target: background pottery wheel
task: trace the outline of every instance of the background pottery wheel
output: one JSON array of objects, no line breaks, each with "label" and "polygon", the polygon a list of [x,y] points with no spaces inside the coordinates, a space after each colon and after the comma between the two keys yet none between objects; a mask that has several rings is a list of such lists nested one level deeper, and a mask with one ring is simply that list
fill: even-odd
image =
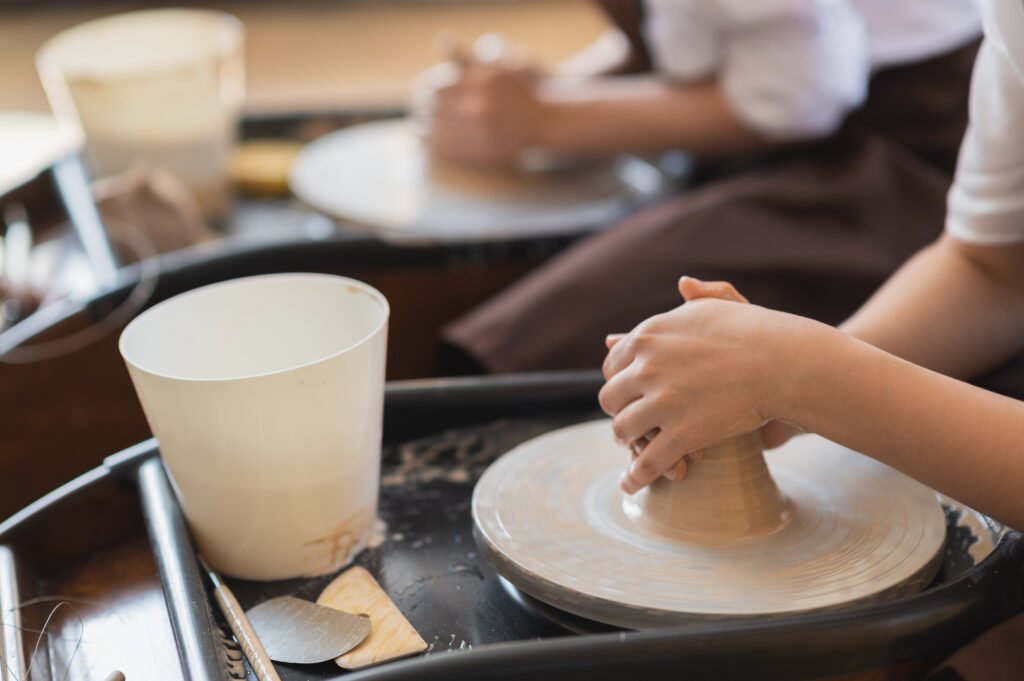
[{"label": "background pottery wheel", "polygon": [[[601,420],[551,432],[520,445],[493,464],[480,479],[473,496],[473,514],[479,543],[501,575],[530,596],[582,617],[623,627],[647,628],[711,617],[793,613],[903,595],[923,588],[935,576],[946,535],[945,517],[936,493],[887,466],[816,436],[803,435],[767,455],[768,470],[759,455],[728,473],[738,485],[754,484],[761,491],[748,498],[747,508],[714,507],[720,500],[701,500],[696,515],[727,530],[718,534],[687,530],[688,517],[677,527],[660,526],[644,508],[662,502],[657,496],[671,485],[683,485],[697,496],[713,487],[700,477],[720,476],[731,464],[709,450],[705,460],[691,466],[688,478],[680,483],[661,481],[630,499],[620,492],[617,481],[630,457],[614,442],[609,420]],[[758,518],[777,502],[767,515],[775,515],[776,525],[732,527],[754,508]]]},{"label": "background pottery wheel", "polygon": [[[635,159],[611,164],[526,173],[484,171],[431,161],[408,120],[396,120],[354,126],[327,135],[305,146],[292,167],[289,182],[294,195],[324,213],[383,231],[385,235],[444,241],[469,241],[557,235],[605,226],[626,212],[638,192],[619,176],[639,177],[645,163]],[[660,179],[648,177],[659,172],[647,165],[647,183],[656,192]]]}]

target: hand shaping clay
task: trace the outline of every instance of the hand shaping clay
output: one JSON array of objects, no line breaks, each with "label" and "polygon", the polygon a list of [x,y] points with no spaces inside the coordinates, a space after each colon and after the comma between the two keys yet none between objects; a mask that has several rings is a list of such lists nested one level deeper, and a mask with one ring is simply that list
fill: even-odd
[{"label": "hand shaping clay", "polygon": [[695,544],[704,543],[721,544],[778,531],[793,517],[789,501],[782,495],[768,471],[759,435],[755,433],[707,449],[701,461],[689,467],[685,485],[661,478],[632,497],[626,497],[623,503],[624,513],[646,532]]},{"label": "hand shaping clay", "polygon": [[623,627],[648,628],[714,617],[804,612],[910,594],[926,586],[937,572],[946,536],[946,522],[935,492],[885,465],[816,436],[801,435],[764,458],[756,434],[709,449],[682,482],[661,480],[631,498],[619,491],[618,478],[629,459],[628,451],[614,443],[610,422],[602,420],[547,433],[504,455],[483,475],[474,492],[473,513],[479,543],[500,574],[531,596],[579,616]]}]

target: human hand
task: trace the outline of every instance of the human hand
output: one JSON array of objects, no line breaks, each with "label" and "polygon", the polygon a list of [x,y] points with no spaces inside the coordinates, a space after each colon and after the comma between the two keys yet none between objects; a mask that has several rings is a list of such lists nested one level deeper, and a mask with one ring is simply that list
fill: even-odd
[{"label": "human hand", "polygon": [[640,440],[646,443],[621,481],[623,490],[632,494],[669,470],[674,480],[680,478],[680,452],[696,452],[709,445],[756,429],[772,419],[776,393],[787,378],[785,357],[807,320],[745,304],[747,300],[726,282],[702,282],[685,276],[680,282],[680,292],[688,303],[672,311],[650,318],[624,337],[611,337],[604,370],[607,381],[599,396],[603,409],[614,417],[613,426],[617,440],[629,445]]},{"label": "human hand", "polygon": [[423,131],[425,141],[432,152],[441,159],[481,166],[506,167],[518,165],[522,151],[542,144],[547,107],[538,93],[539,75],[525,57],[494,36],[486,36],[477,41],[473,58],[462,55],[456,47],[448,46],[450,61],[430,69],[420,77],[414,90],[413,109]]},{"label": "human hand", "polygon": [[[739,293],[731,283],[722,281],[718,282],[704,282],[691,277],[683,277],[680,282],[680,293],[688,303],[701,298],[715,298],[744,303],[750,303],[744,296]],[[766,449],[773,449],[780,446],[802,431],[797,427],[781,421],[772,420],[767,422],[761,429],[761,435],[762,443]]]},{"label": "human hand", "polygon": [[[745,303],[750,302],[737,291],[733,285],[727,282],[704,282],[691,277],[684,277],[680,282],[680,291],[687,302],[703,298],[716,298]],[[662,474],[667,480],[680,481],[686,476],[690,464],[700,460],[703,456],[705,450],[701,449],[685,454]],[[637,459],[660,431],[658,427],[629,443],[633,462]],[[627,334],[610,334],[606,339],[606,346],[609,351],[620,341],[625,338]]]}]

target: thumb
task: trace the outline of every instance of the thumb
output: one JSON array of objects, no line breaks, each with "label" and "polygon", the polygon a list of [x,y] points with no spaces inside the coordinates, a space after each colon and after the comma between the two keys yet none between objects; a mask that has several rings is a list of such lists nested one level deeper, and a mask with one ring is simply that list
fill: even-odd
[{"label": "thumb", "polygon": [[705,282],[690,276],[684,276],[679,280],[678,288],[681,295],[687,302],[704,298],[713,298],[742,303],[750,303],[747,299],[735,289],[731,283],[723,281]]},{"label": "thumb", "polygon": [[606,336],[605,341],[606,348],[610,350],[620,341],[627,335],[619,332],[614,334],[610,334]]}]

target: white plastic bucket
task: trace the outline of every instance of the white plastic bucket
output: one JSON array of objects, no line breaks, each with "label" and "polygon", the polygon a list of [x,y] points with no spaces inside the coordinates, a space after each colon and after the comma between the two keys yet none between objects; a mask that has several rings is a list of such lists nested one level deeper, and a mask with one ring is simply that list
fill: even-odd
[{"label": "white plastic bucket", "polygon": [[232,280],[187,292],[147,310],[127,326],[120,338],[120,349],[201,553],[215,569],[242,579],[269,580],[328,573],[345,565],[366,545],[375,522],[378,495],[388,303],[377,290],[353,279],[319,274],[280,274]]},{"label": "white plastic bucket", "polygon": [[229,203],[228,165],[245,92],[243,23],[231,15],[211,10],[170,8],[128,12],[86,22],[52,37],[39,52],[36,65],[54,112],[61,123],[84,133],[86,157],[95,175],[102,177],[120,173],[140,163],[159,167],[175,175],[193,193],[207,216],[216,217],[225,211]]}]

